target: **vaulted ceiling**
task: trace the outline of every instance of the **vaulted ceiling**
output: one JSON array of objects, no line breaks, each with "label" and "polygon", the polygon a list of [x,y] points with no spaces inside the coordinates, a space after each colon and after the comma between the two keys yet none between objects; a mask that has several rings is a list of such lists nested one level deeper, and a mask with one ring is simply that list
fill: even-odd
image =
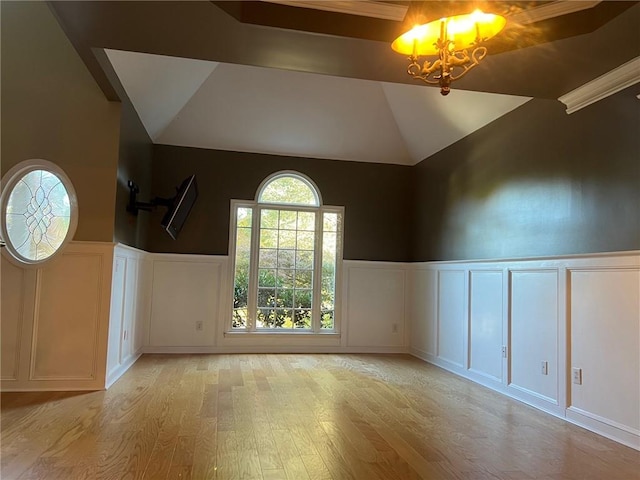
[{"label": "vaulted ceiling", "polygon": [[108,50],[107,55],[154,143],[305,157],[390,163],[412,165],[433,154],[527,101],[527,97],[483,93],[460,90],[444,99],[436,88],[338,77],[276,69],[119,51]]},{"label": "vaulted ceiling", "polygon": [[[483,63],[453,86],[451,95],[442,98],[438,89],[417,83],[406,75],[406,59],[390,50],[390,43],[400,30],[410,2],[276,0],[255,2],[54,2],[50,4],[61,25],[109,99],[130,98],[153,143],[295,156],[414,165],[533,98],[554,99],[639,55],[638,33],[639,9],[635,2],[563,1],[531,2],[490,2],[490,6],[508,15],[508,25],[504,32],[486,45],[490,53]],[[440,8],[456,2],[417,2]]]}]

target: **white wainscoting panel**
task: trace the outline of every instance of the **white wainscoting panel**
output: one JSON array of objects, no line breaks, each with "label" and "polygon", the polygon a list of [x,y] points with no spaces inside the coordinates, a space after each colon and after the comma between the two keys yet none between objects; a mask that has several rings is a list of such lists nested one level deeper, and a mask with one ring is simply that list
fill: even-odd
[{"label": "white wainscoting panel", "polygon": [[[510,371],[509,386],[521,389],[525,392],[541,398],[554,404],[558,403],[558,378],[557,374],[558,354],[558,270],[540,270],[511,271],[510,351]],[[541,365],[544,360],[548,366],[548,375],[543,375]]]},{"label": "white wainscoting panel", "polygon": [[437,328],[437,271],[428,269],[416,268],[409,271],[409,287],[410,291],[409,295],[410,343],[411,348],[421,352],[425,355],[436,356]]},{"label": "white wainscoting panel", "polygon": [[107,374],[106,387],[110,386],[135,363],[141,352],[145,320],[144,312],[149,310],[139,307],[150,302],[150,296],[144,294],[145,288],[140,272],[144,263],[144,259],[147,253],[124,245],[116,245],[114,253],[109,332],[107,363]]},{"label": "white wainscoting panel", "polygon": [[465,347],[466,342],[465,338],[467,318],[466,287],[466,272],[462,270],[440,270],[438,277],[438,292],[437,355],[440,359],[462,368],[466,362]]},{"label": "white wainscoting panel", "polygon": [[[227,256],[153,254],[118,245],[94,242],[72,242],[65,253],[43,269],[21,269],[2,259],[2,390],[92,390],[105,388],[126,371],[142,351],[147,352],[400,352],[406,351],[453,372],[640,450],[640,251],[563,257],[488,261],[430,262],[415,264],[357,261],[344,261],[340,332],[329,335],[224,334],[231,307],[231,281]],[[582,385],[571,384],[571,365],[582,369]],[[542,362],[547,362],[547,374],[542,374]],[[506,358],[502,358],[502,345],[506,345]],[[202,322],[202,330],[197,330],[196,322]]]},{"label": "white wainscoting panel", "polygon": [[136,319],[134,337],[134,351],[139,353],[144,351],[145,347],[148,343],[150,328],[152,299],[153,293],[153,261],[150,254],[144,252],[144,255],[140,256],[138,262],[138,281],[135,313]]},{"label": "white wainscoting panel", "polygon": [[[220,292],[222,288],[221,270],[221,261],[218,257],[157,254],[153,256],[153,264],[151,317],[149,333],[149,345],[156,347],[192,347],[213,346],[215,342],[215,333],[218,321],[219,303]],[[202,322],[202,329],[198,331],[198,322]]]},{"label": "white wainscoting panel", "polygon": [[[405,352],[409,333],[406,325],[407,299],[407,265],[387,262],[344,261],[343,282],[338,288],[343,297],[335,305],[340,313],[340,332],[317,335],[298,332],[287,334],[228,332],[228,320],[231,310],[232,278],[228,271],[228,257],[192,255],[146,254],[152,264],[150,313],[146,341],[142,351],[149,353],[320,352]],[[203,321],[203,331],[196,331],[196,321]]]},{"label": "white wainscoting panel", "polygon": [[3,334],[2,357],[4,375],[14,380],[3,379],[2,391],[51,390],[95,390],[104,388],[105,382],[113,244],[96,242],[71,242],[60,256],[41,268],[11,266],[4,259],[2,265],[2,322]]},{"label": "white wainscoting panel", "polygon": [[1,378],[4,383],[18,380],[18,369],[20,361],[22,332],[25,321],[25,296],[29,271],[16,266],[2,256],[1,262],[1,320],[0,324],[1,348]]},{"label": "white wainscoting panel", "polygon": [[122,330],[122,322],[124,305],[126,268],[126,259],[116,254],[114,256],[110,312],[110,319],[108,343],[107,366],[107,379],[111,378],[116,370],[120,365],[121,342]]},{"label": "white wainscoting panel", "polygon": [[[416,333],[417,341],[411,340],[410,350],[413,355],[624,444],[640,450],[640,252],[616,252],[610,253],[527,259],[474,261],[428,262],[410,265],[413,272],[409,277],[411,331]],[[424,340],[432,321],[429,306],[420,303],[419,291],[428,289],[427,271],[436,276],[438,351],[433,356]],[[582,385],[571,384],[571,366],[582,368]],[[495,353],[501,355],[504,344],[506,357],[500,360]],[[450,321],[462,317],[465,324]]]},{"label": "white wainscoting panel", "polygon": [[502,382],[503,359],[502,354],[504,321],[503,316],[503,270],[491,271],[471,270],[470,274],[469,287],[470,291],[469,340],[469,370],[495,381]]},{"label": "white wainscoting panel", "polygon": [[74,253],[63,253],[61,259],[50,266],[40,269],[38,273],[36,313],[33,336],[32,364],[30,380],[96,380],[99,375],[97,358],[101,316],[100,307],[100,298],[102,291],[103,256],[96,253]]},{"label": "white wainscoting panel", "polygon": [[136,353],[133,347],[135,339],[135,312],[137,300],[136,291],[138,287],[138,260],[134,258],[126,259],[126,269],[125,292],[123,308],[122,329],[120,355],[119,360],[120,364],[124,364]]},{"label": "white wainscoting panel", "polygon": [[347,283],[346,294],[346,305],[347,347],[366,347],[370,348],[391,347],[404,347],[406,300],[405,296],[406,288],[406,270],[403,265],[386,264],[382,262],[344,262],[346,270],[345,277]]},{"label": "white wainscoting panel", "polygon": [[579,269],[570,271],[571,299],[571,367],[581,368],[582,384],[571,383],[570,405],[573,412],[619,430],[621,435],[640,435],[640,325],[640,269],[636,268]]}]

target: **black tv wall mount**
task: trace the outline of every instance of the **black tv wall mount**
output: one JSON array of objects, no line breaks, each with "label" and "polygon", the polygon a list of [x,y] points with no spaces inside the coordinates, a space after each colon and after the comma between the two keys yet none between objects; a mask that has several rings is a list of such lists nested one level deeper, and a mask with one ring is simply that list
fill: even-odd
[{"label": "black tv wall mount", "polygon": [[139,186],[131,180],[128,181],[129,195],[129,202],[126,208],[126,211],[137,217],[139,210],[148,211],[153,211],[156,207],[161,206],[169,208],[173,205],[174,198],[169,198],[155,197],[149,202],[141,202],[137,201],[137,196],[139,192]]}]

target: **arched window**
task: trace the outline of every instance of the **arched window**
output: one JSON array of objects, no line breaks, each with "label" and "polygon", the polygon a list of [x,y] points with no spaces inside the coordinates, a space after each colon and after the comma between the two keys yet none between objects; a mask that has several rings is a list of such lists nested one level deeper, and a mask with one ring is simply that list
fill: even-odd
[{"label": "arched window", "polygon": [[235,331],[302,331],[319,333],[336,331],[337,283],[341,258],[343,208],[324,206],[318,189],[310,179],[299,173],[286,171],[274,174],[267,178],[258,189],[255,202],[232,201],[231,239],[234,277],[233,311],[231,329]]},{"label": "arched window", "polygon": [[8,171],[2,180],[2,194],[0,198],[0,227],[2,239],[6,244],[6,250],[11,261],[24,265],[39,265],[52,258],[72,239],[76,229],[78,218],[77,200],[72,184],[64,172],[56,165],[45,160],[28,160],[18,164]]},{"label": "arched window", "polygon": [[307,178],[295,173],[287,172],[283,172],[270,177],[264,181],[258,190],[257,201],[260,203],[271,203],[297,205],[301,205],[320,206],[321,202],[319,193],[317,187]]}]

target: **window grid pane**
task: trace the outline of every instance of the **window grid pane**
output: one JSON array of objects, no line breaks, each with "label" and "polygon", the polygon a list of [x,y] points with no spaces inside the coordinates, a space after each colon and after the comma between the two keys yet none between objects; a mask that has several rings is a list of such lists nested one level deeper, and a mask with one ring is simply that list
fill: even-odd
[{"label": "window grid pane", "polygon": [[259,202],[266,203],[278,203],[308,205],[318,205],[319,203],[317,196],[313,189],[303,180],[294,176],[283,176],[274,179],[264,187],[260,195]]},{"label": "window grid pane", "polygon": [[315,231],[310,229],[315,225],[315,212],[304,212],[293,210],[281,210],[263,209],[261,215],[259,247],[258,298],[256,320],[256,329],[312,329],[313,277],[313,266]]},{"label": "window grid pane", "polygon": [[322,282],[321,286],[320,329],[333,329],[335,326],[335,293],[336,273],[338,238],[337,234],[338,222],[338,215],[335,213],[324,213],[323,220],[322,263]]},{"label": "window grid pane", "polygon": [[248,324],[248,301],[249,275],[251,251],[251,240],[252,208],[239,207],[236,212],[236,220],[237,224],[236,237],[235,272],[234,273],[234,291],[232,328],[246,328]]}]

